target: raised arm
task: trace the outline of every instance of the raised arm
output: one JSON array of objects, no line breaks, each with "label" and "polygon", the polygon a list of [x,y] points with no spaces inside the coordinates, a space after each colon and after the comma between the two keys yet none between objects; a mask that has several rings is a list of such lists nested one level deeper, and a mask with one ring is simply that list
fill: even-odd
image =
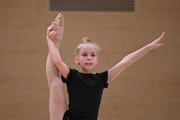
[{"label": "raised arm", "polygon": [[115,79],[121,72],[133,63],[140,59],[142,57],[151,50],[154,49],[158,48],[159,47],[165,45],[162,42],[162,41],[164,37],[165,33],[163,32],[161,36],[149,44],[147,44],[147,45],[132,53],[126,56],[118,63],[113,67],[112,68],[108,70],[108,83]]},{"label": "raised arm", "polygon": [[[46,37],[49,51],[49,53],[51,57],[52,61],[54,64],[58,69],[61,74],[64,78],[67,78],[67,76],[69,73],[69,68],[62,60],[59,52],[57,48],[55,47],[59,47],[62,39],[63,38],[59,37],[61,39],[58,39],[58,42],[57,41],[55,42],[51,39],[50,38],[49,36],[50,32],[55,31],[57,31],[56,35],[60,35],[64,28],[64,26],[57,26],[55,22],[51,22],[53,23],[47,28],[47,33]],[[58,43],[59,43],[58,45],[54,43]]]}]

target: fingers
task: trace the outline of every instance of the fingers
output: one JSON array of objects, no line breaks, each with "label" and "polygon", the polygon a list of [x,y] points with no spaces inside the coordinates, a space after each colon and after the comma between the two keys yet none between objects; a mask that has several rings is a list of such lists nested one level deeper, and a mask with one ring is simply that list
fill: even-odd
[{"label": "fingers", "polygon": [[158,39],[158,40],[160,43],[163,39],[165,35],[165,33],[164,31]]},{"label": "fingers", "polygon": [[58,29],[56,22],[52,22],[51,25],[53,30],[57,31]]},{"label": "fingers", "polygon": [[165,32],[163,32],[160,37],[162,38],[160,39],[163,39],[165,35]]},{"label": "fingers", "polygon": [[48,35],[50,31],[57,31],[58,29],[58,28],[55,22],[50,23],[52,24],[47,28],[47,33]]},{"label": "fingers", "polygon": [[163,44],[162,41],[165,35],[165,32],[163,32],[159,38],[158,38],[156,43],[158,44],[158,47],[164,46],[164,42]]}]

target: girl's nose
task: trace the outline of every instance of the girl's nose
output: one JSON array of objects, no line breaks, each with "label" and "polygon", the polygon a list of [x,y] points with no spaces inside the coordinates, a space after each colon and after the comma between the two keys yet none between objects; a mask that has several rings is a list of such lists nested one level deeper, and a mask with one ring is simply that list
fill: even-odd
[{"label": "girl's nose", "polygon": [[91,60],[91,56],[88,56],[87,60]]}]

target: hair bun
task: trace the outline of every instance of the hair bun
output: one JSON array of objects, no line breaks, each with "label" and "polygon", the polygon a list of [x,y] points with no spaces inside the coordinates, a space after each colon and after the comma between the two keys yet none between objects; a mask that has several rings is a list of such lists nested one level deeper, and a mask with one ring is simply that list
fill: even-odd
[{"label": "hair bun", "polygon": [[82,43],[91,43],[92,42],[90,38],[88,37],[83,37],[82,40],[81,44]]}]

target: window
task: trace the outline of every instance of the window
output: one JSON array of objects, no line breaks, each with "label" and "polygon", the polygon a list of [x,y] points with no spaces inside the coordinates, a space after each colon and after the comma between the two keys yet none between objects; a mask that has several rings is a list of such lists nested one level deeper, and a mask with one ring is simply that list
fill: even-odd
[{"label": "window", "polygon": [[134,12],[135,8],[135,0],[50,0],[50,10],[53,11],[96,11],[113,12]]}]

